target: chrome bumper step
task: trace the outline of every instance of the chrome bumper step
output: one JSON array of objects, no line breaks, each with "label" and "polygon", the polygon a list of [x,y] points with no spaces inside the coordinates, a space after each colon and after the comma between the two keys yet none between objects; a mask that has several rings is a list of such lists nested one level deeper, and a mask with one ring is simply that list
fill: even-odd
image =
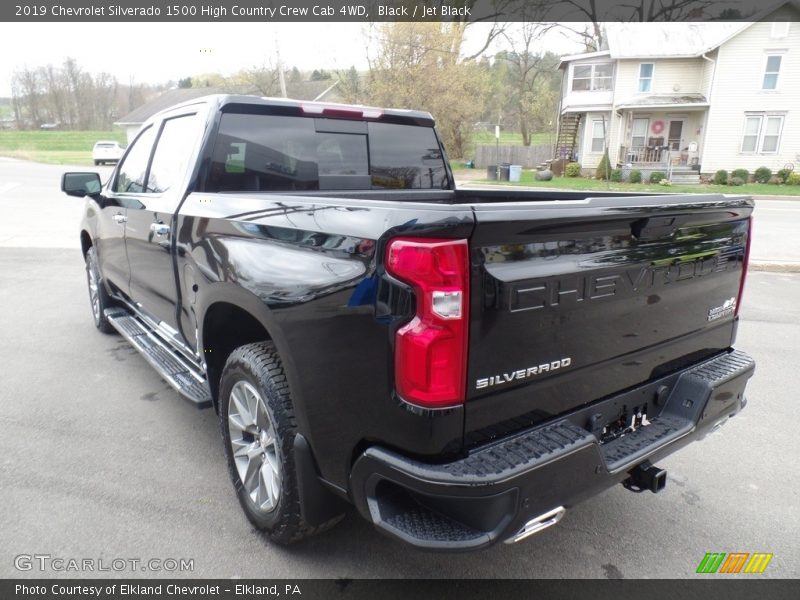
[{"label": "chrome bumper step", "polygon": [[123,308],[110,308],[103,313],[111,324],[179,394],[199,408],[207,408],[212,406],[212,399],[209,387],[204,375],[197,364],[192,364],[175,351],[142,321]]}]

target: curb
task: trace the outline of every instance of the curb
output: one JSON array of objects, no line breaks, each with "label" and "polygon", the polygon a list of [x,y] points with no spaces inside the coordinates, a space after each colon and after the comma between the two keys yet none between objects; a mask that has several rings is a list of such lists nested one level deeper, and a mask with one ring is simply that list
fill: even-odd
[{"label": "curb", "polygon": [[800,273],[800,263],[786,262],[756,261],[749,261],[749,271],[773,272],[780,273]]}]

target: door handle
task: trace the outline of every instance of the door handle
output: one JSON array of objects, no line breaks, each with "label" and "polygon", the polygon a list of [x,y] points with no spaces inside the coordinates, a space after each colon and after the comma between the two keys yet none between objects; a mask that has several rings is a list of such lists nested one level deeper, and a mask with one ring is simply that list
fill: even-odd
[{"label": "door handle", "polygon": [[170,226],[162,223],[153,223],[150,225],[150,229],[153,234],[160,237],[166,235],[170,232]]},{"label": "door handle", "polygon": [[124,214],[120,213],[118,213],[113,216],[114,221],[119,224],[123,224],[127,222],[127,218]]}]

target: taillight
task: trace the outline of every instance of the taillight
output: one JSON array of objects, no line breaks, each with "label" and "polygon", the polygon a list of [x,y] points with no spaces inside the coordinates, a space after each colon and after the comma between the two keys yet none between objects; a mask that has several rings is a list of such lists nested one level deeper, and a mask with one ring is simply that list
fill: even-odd
[{"label": "taillight", "polygon": [[742,303],[742,298],[746,280],[749,264],[749,257],[752,244],[752,225],[753,219],[752,215],[748,217],[747,228],[747,233],[745,251],[743,262],[743,268],[739,288],[735,310],[734,312],[735,316],[738,316]]},{"label": "taillight", "polygon": [[386,271],[414,288],[417,304],[415,318],[397,331],[395,341],[395,388],[400,397],[411,403],[430,408],[440,408],[464,403],[465,397],[468,328],[469,260],[467,241],[420,238],[395,238],[389,243],[386,253]]}]

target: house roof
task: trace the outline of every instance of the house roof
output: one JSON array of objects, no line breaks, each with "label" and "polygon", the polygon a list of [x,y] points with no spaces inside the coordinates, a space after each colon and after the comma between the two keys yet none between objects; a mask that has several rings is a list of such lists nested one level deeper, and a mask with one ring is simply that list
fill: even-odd
[{"label": "house roof", "polygon": [[[252,94],[261,95],[252,88],[245,86],[236,86],[223,88],[215,87],[189,88],[180,88],[168,90],[149,101],[138,107],[115,123],[115,125],[141,125],[152,116],[165,109],[203,96],[232,93],[241,94]],[[334,85],[335,79],[314,81],[287,81],[287,95],[291,98],[302,100],[319,100],[334,101],[339,99]]]},{"label": "house roof", "polygon": [[628,101],[619,102],[615,107],[619,109],[626,108],[693,108],[691,107],[703,108],[709,106],[707,98],[701,94],[671,94],[667,95],[651,95],[633,98]]},{"label": "house roof", "polygon": [[222,92],[219,88],[181,88],[168,90],[149,101],[138,107],[115,123],[115,125],[140,125],[152,116],[161,111],[175,105],[201,97]]},{"label": "house roof", "polygon": [[733,22],[718,23],[712,22],[685,23],[608,23],[607,34],[610,56],[615,59],[696,57],[717,47],[749,26],[749,23]]},{"label": "house roof", "polygon": [[[800,0],[782,0],[749,17],[747,22],[648,22],[606,23],[606,34],[608,45],[607,55],[613,59],[668,58],[694,58],[713,50],[750,27],[757,22],[767,20],[777,11],[787,6],[800,15]],[[604,52],[571,55],[562,57],[561,63],[603,56]],[[786,20],[785,14],[781,19]]]}]

